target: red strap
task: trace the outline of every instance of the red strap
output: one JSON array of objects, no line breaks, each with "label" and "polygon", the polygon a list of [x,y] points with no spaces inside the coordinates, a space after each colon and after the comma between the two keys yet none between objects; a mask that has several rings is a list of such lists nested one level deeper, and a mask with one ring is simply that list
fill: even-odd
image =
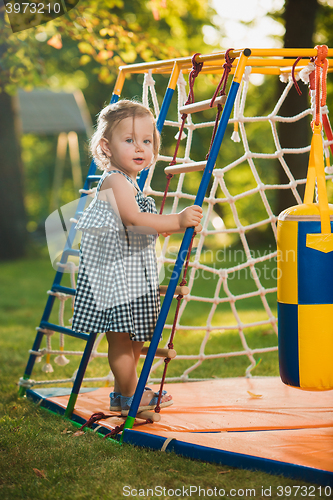
[{"label": "red strap", "polygon": [[[229,57],[229,52],[235,49],[228,49],[225,54],[225,62],[223,65],[224,71],[220,81],[216,89],[210,104],[210,107],[212,107],[214,103],[217,96],[220,95],[220,96],[225,95],[228,78],[232,68],[232,65],[235,59]],[[210,145],[206,157],[206,161],[208,159],[212,146],[217,131],[218,125],[222,111],[222,106],[219,104],[214,126],[211,139]]]},{"label": "red strap", "polygon": [[236,58],[230,58],[229,53],[231,51],[235,49],[228,49],[225,54],[225,62],[223,65],[224,71],[222,75],[221,79],[216,89],[210,104],[210,107],[213,107],[215,100],[218,95],[225,95],[226,87],[229,74],[232,68],[232,65],[235,59]]},{"label": "red strap", "polygon": [[83,430],[86,427],[90,428],[92,424],[99,420],[106,419],[112,417],[114,417],[114,415],[106,415],[102,412],[99,412],[92,414],[90,418],[86,421],[86,423],[81,426],[79,430]]},{"label": "red strap", "polygon": [[328,62],[326,58],[328,54],[328,48],[325,44],[321,46],[316,46],[317,52],[317,56],[315,60],[315,119],[314,121],[317,126],[320,124],[320,106],[324,106],[326,103],[326,97],[327,93],[326,86],[327,71],[328,67]]},{"label": "red strap", "polygon": [[303,57],[298,57],[294,63],[292,67],[292,69],[291,74],[294,85],[299,95],[302,95],[302,91],[301,91],[299,86],[296,80],[295,73],[295,69],[298,63],[302,58]]}]

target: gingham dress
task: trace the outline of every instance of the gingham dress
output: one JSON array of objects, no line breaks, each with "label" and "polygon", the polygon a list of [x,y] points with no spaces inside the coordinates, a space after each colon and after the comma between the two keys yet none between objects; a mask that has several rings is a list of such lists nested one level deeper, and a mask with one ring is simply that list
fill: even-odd
[{"label": "gingham dress", "polygon": [[80,260],[72,325],[73,330],[79,332],[128,332],[132,340],[139,341],[151,340],[160,310],[160,297],[155,246],[157,234],[141,234],[136,231],[138,228],[127,230],[116,211],[109,202],[98,199],[99,190],[105,178],[115,172],[122,174],[138,190],[135,198],[141,212],[157,213],[154,199],[145,196],[126,174],[116,169],[104,173],[98,185],[94,199],[81,216],[75,228],[83,232],[80,247]]}]

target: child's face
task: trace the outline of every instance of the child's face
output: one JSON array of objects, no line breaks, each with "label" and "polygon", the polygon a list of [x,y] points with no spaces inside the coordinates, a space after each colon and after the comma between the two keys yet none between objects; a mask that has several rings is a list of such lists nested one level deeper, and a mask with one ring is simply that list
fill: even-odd
[{"label": "child's face", "polygon": [[153,157],[153,140],[154,126],[152,121],[149,116],[137,117],[129,117],[124,119],[117,124],[112,131],[111,139],[108,142],[105,138],[101,140],[101,146],[104,151],[110,158],[112,167],[120,170],[124,172],[135,181],[138,172],[151,164]]}]

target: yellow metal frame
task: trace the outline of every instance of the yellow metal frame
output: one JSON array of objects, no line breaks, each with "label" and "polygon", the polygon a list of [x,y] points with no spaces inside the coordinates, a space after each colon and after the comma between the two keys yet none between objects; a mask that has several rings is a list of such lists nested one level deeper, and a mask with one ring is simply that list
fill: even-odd
[{"label": "yellow metal frame", "polygon": [[[248,64],[252,67],[252,72],[257,74],[272,75],[278,75],[285,72],[290,72],[292,66],[299,56],[305,59],[317,56],[317,48],[302,49],[298,48],[295,49],[250,49],[251,53]],[[168,88],[175,89],[180,71],[187,73],[192,69],[192,57],[181,58],[143,63],[121,66],[115,86],[113,94],[120,95],[127,75],[145,73],[150,70],[153,74],[161,74],[170,75]],[[204,55],[197,55],[195,59],[197,63],[204,63],[201,73],[208,74],[217,74],[223,72],[223,67],[226,51],[213,53]],[[240,57],[246,49],[238,49],[229,51],[229,56],[236,59],[233,64],[232,73],[234,73]],[[329,71],[333,72],[333,49],[328,49],[328,53],[327,57],[329,65]],[[296,71],[300,71],[305,65],[305,61],[301,60],[297,66]]]}]

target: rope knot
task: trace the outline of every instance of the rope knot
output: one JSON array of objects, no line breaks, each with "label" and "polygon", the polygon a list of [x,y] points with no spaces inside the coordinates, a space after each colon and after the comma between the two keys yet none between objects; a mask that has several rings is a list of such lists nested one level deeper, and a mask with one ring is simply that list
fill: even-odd
[{"label": "rope knot", "polygon": [[235,49],[231,48],[227,50],[225,54],[225,58],[226,62],[225,64],[227,64],[231,66],[235,59],[236,58],[230,58],[229,53]]},{"label": "rope knot", "polygon": [[[225,62],[223,65],[224,71],[222,75],[221,79],[216,89],[210,104],[210,107],[213,107],[215,101],[217,96],[220,95],[225,95],[226,88],[228,77],[232,67],[232,63],[233,63],[235,59],[234,58],[230,58],[229,53],[231,51],[235,49],[228,49],[225,54]],[[222,108],[221,106],[219,109],[218,107],[218,114],[221,112]],[[213,136],[215,136],[216,130],[216,126],[213,132]]]},{"label": "rope knot", "polygon": [[192,69],[191,73],[192,73],[194,77],[198,76],[202,68],[204,63],[203,62],[199,63],[196,60],[196,56],[200,56],[202,54],[198,53],[195,53],[192,57]]},{"label": "rope knot", "polygon": [[228,49],[225,54],[225,63],[223,64],[223,68],[228,71],[228,74],[231,71],[233,62],[234,62],[235,58],[230,58],[229,54],[230,52],[231,51],[235,49]]},{"label": "rope knot", "polygon": [[190,104],[194,102],[194,94],[193,90],[194,82],[196,78],[199,74],[203,66],[203,62],[201,63],[196,62],[196,56],[200,55],[200,53],[197,53],[193,55],[192,60],[192,69],[189,75],[189,93],[188,98],[185,104],[186,105]]}]

